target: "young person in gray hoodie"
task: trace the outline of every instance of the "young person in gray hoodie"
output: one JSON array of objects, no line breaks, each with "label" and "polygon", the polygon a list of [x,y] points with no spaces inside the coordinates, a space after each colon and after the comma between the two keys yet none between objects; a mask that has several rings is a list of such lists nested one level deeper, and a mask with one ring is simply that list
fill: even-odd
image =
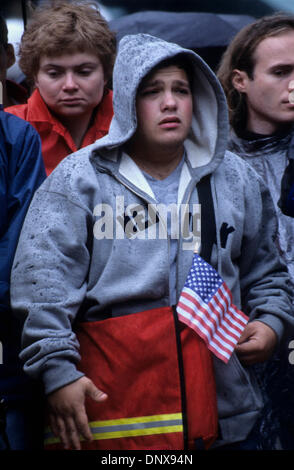
[{"label": "young person in gray hoodie", "polygon": [[[184,381],[187,393],[181,402],[186,411],[179,416],[160,408],[167,403],[177,369],[171,364],[164,370],[165,360],[159,361],[159,370],[168,374],[158,388],[159,375],[152,383],[144,379],[145,368],[152,372],[159,358],[153,359],[153,349],[159,348],[166,359],[174,353],[168,342],[173,334],[172,326],[162,327],[168,307],[177,304],[192,263],[195,244],[200,247],[200,253],[218,272],[231,290],[234,304],[251,318],[227,364],[213,356],[218,412],[218,435],[213,447],[247,440],[263,406],[256,378],[250,366],[257,362],[265,361],[293,330],[288,271],[280,260],[273,241],[276,230],[276,221],[270,196],[262,180],[250,166],[227,151],[228,122],[226,100],[218,80],[202,59],[193,52],[149,35],[140,34],[123,38],[120,43],[113,76],[114,115],[108,135],[65,159],[46,180],[35,196],[23,227],[12,271],[12,304],[16,314],[25,319],[21,355],[26,373],[42,378],[48,399],[51,430],[66,447],[87,448],[87,441],[106,442],[105,449],[161,449],[186,448],[184,428],[188,430],[189,448],[197,447],[198,436],[189,434],[196,420],[192,414],[194,395],[203,409],[202,421],[214,404],[201,402],[195,384],[191,395],[190,379],[208,364],[200,362],[193,367],[194,353],[186,355],[183,347],[183,361],[193,361],[188,368],[184,367]],[[132,447],[132,435],[155,434],[148,443]],[[183,433],[183,444],[159,441],[162,433],[171,436]],[[154,399],[161,411],[154,411],[142,425],[142,417]],[[130,413],[125,421],[125,402],[131,395],[136,411]],[[161,334],[150,346],[147,339],[159,329]],[[144,358],[139,367],[126,361],[137,359],[141,354]],[[95,372],[89,379],[88,366],[93,360]],[[177,207],[165,217],[162,207]],[[105,409],[117,411],[114,422],[111,414],[104,415]],[[88,416],[95,403],[97,413],[93,419]],[[201,231],[199,225],[199,203],[201,203]],[[176,218],[178,211],[183,210],[185,216]],[[155,388],[159,390],[156,400],[152,395]],[[182,327],[177,327],[181,335],[186,334]],[[48,434],[47,444],[55,439]],[[81,445],[79,433],[85,438]]]}]

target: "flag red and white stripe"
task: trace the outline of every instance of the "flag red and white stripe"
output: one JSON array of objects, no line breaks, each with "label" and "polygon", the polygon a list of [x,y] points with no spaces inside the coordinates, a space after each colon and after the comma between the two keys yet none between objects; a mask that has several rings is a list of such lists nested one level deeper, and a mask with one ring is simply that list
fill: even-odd
[{"label": "flag red and white stripe", "polygon": [[226,363],[228,362],[245,327],[248,321],[248,317],[232,303],[232,295],[228,287],[215,270],[197,254],[194,254],[193,264],[190,271],[180,297],[177,308],[178,319],[196,331],[205,342],[210,350],[220,359]]}]

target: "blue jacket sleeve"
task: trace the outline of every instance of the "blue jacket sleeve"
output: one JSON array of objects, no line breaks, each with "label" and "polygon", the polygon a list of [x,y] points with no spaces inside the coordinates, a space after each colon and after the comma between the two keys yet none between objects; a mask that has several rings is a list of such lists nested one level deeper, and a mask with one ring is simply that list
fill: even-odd
[{"label": "blue jacket sleeve", "polygon": [[10,306],[9,292],[10,284],[10,273],[21,227],[32,197],[35,191],[44,180],[46,176],[41,151],[41,142],[38,134],[30,124],[23,120],[0,110],[0,330]]}]

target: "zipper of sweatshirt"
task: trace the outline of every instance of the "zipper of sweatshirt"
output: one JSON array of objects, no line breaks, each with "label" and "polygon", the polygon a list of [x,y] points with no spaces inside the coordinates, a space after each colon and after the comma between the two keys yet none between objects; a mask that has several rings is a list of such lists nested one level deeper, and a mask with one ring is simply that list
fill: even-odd
[{"label": "zipper of sweatshirt", "polygon": [[[177,260],[176,279],[176,298],[179,298],[181,291],[180,293],[179,284],[179,268],[178,270],[179,263],[178,265],[179,256],[181,249],[181,245],[183,242],[182,238],[181,237],[178,244],[177,253]],[[191,187],[186,196],[183,200],[183,204],[188,204],[189,206],[190,202],[191,196],[194,189],[197,185],[200,180],[199,181],[191,183]],[[181,230],[179,230],[179,233],[181,233]],[[184,202],[185,199],[186,202]]]},{"label": "zipper of sweatshirt", "polygon": [[[189,185],[186,191],[185,196],[183,199],[183,204],[185,204],[190,205],[191,197],[193,190],[196,189],[198,196],[198,204],[200,204],[200,200],[199,193],[198,185],[203,181],[203,179],[208,177],[210,175],[205,175],[196,181],[192,181],[189,189]],[[179,279],[178,268],[176,273],[177,277],[176,282],[177,288],[176,286],[177,292],[177,297],[179,297],[180,293],[179,287],[178,285]],[[177,256],[179,256],[180,250],[181,247],[179,242]],[[202,229],[201,231],[201,239],[200,248],[201,250],[202,242]],[[215,228],[215,229],[217,233],[216,226]],[[201,212],[202,210],[202,205],[201,207]],[[217,241],[216,239],[216,243],[218,244]]]}]

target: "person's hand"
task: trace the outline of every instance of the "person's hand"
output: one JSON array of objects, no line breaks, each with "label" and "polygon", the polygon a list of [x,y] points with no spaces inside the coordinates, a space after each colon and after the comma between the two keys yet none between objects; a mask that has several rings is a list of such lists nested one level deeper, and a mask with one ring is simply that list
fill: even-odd
[{"label": "person's hand", "polygon": [[76,450],[81,450],[80,439],[80,435],[87,440],[92,441],[92,436],[85,408],[85,399],[86,395],[98,402],[103,401],[107,399],[107,395],[96,387],[90,379],[84,376],[72,383],[63,387],[48,395],[49,415],[49,420],[51,428],[55,436],[59,437],[65,449],[72,448]]},{"label": "person's hand", "polygon": [[272,354],[275,348],[277,341],[277,336],[273,329],[260,321],[252,321],[247,324],[242,334],[236,347],[236,352],[240,361],[246,365],[250,365],[267,360]]}]

